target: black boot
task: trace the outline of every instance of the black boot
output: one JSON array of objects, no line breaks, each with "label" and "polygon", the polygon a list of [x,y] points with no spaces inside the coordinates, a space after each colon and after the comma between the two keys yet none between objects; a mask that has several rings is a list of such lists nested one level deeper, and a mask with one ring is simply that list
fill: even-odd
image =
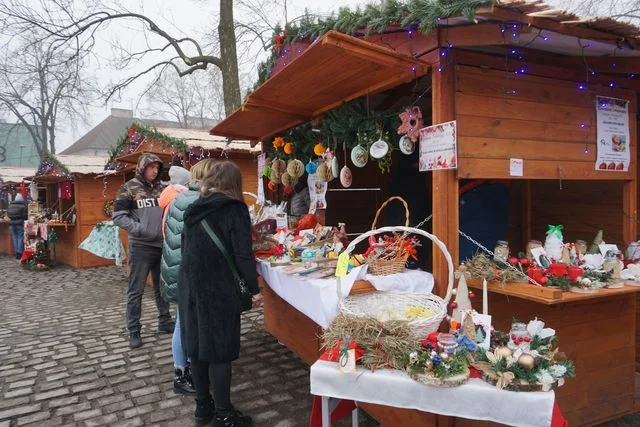
[{"label": "black boot", "polygon": [[196,398],[195,421],[196,426],[203,426],[211,422],[214,415],[215,407],[213,400],[209,399],[204,401],[197,399]]},{"label": "black boot", "polygon": [[213,418],[212,427],[249,427],[253,425],[252,417],[243,415],[241,412],[232,407],[231,409],[224,411],[220,411],[216,410]]},{"label": "black boot", "polygon": [[158,328],[158,333],[173,333],[175,325],[173,321],[169,321],[167,322],[159,325]]},{"label": "black boot", "polygon": [[142,346],[142,342],[141,338],[140,331],[131,331],[130,334],[129,347],[132,349],[138,348]]},{"label": "black boot", "polygon": [[175,393],[184,394],[194,394],[195,390],[192,379],[190,369],[188,366],[183,369],[176,368],[174,372],[174,378],[173,389]]}]

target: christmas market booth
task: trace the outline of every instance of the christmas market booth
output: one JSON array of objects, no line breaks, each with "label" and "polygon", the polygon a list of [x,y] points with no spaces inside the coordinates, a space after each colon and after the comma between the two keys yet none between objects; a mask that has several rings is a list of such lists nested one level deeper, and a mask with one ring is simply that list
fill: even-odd
[{"label": "christmas market booth", "polygon": [[107,159],[102,157],[70,155],[50,155],[40,163],[28,189],[31,201],[28,206],[29,218],[26,227],[27,242],[36,243],[46,241],[53,261],[57,261],[78,268],[85,268],[109,265],[114,261],[96,256],[79,248],[80,244],[86,239],[97,224],[110,219],[112,207],[108,200],[113,200],[120,185],[124,182],[122,175],[107,176],[102,179],[96,179],[97,175],[102,173]]},{"label": "christmas market booth", "polygon": [[[163,161],[166,172],[171,165],[178,165],[189,169],[192,165],[205,158],[213,158],[223,160],[232,160],[240,167],[243,177],[243,191],[255,193],[258,187],[257,158],[261,151],[261,147],[246,141],[227,141],[227,139],[210,135],[205,131],[193,129],[165,128],[153,129],[135,122],[122,137],[112,152],[106,170],[111,173],[116,172],[124,177],[125,181],[132,178],[135,173],[135,166],[140,155],[145,152],[155,153]],[[162,180],[169,180],[166,175]],[[253,204],[255,200],[247,201]]]},{"label": "christmas market booth", "polygon": [[[469,419],[519,425],[559,425],[557,406],[572,425],[592,425],[634,412],[637,345],[636,294],[640,280],[637,251],[638,104],[640,59],[638,28],[609,18],[582,17],[558,10],[540,1],[505,0],[425,1],[402,3],[390,1],[353,12],[344,8],[334,17],[319,21],[311,16],[276,36],[273,56],[262,69],[261,82],[241,107],[212,129],[213,135],[261,141],[268,157],[262,169],[271,199],[286,198],[306,172],[316,214],[288,232],[284,223],[257,251],[263,282],[265,329],[311,365],[311,392],[322,399],[323,425],[329,425],[327,396],[353,400],[384,425],[478,425]],[[393,320],[421,326],[422,347],[400,352],[399,328],[378,329]],[[433,392],[431,388],[468,378],[467,364],[501,391],[491,400],[475,389],[475,378],[462,386]],[[382,367],[413,373],[430,386],[409,395],[392,385],[407,374]],[[381,202],[389,196],[402,196],[406,214],[382,221]],[[344,227],[330,227],[341,222],[366,224],[372,230],[349,244]],[[348,371],[366,369],[366,387],[349,375],[333,376],[339,365]],[[554,395],[539,419],[529,399],[542,398]],[[367,182],[363,167],[373,164],[379,176]],[[431,272],[404,269],[415,256],[418,265]],[[334,353],[340,364],[316,360]],[[399,306],[397,292],[402,290],[410,302]],[[376,191],[376,204],[364,189]],[[365,307],[365,298],[377,300]],[[454,269],[459,281],[454,290]]]},{"label": "christmas market booth", "polygon": [[34,168],[30,167],[0,167],[0,254],[6,254],[11,255],[15,254],[8,224],[8,218],[6,215],[6,210],[9,204],[15,197],[15,195],[21,192],[21,185],[24,187],[23,181],[25,177],[32,176],[35,172]]}]

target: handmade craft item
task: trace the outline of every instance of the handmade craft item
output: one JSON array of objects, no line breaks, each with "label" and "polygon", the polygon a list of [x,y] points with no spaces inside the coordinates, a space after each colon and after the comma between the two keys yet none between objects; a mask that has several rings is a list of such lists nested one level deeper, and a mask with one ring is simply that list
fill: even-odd
[{"label": "handmade craft item", "polygon": [[397,130],[398,134],[406,134],[414,143],[418,141],[419,137],[419,130],[424,127],[423,119],[421,111],[419,107],[414,106],[405,110],[403,113],[399,114],[399,116],[402,122],[400,126]]},{"label": "handmade craft item", "polygon": [[544,247],[547,256],[551,258],[556,261],[560,262],[562,259],[564,247],[562,231],[564,226],[560,225],[555,226],[550,224],[546,236]]}]

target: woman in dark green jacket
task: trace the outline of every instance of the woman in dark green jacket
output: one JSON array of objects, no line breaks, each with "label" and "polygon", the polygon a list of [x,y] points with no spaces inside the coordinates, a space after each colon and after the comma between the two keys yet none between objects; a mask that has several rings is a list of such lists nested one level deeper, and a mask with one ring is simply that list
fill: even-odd
[{"label": "woman in dark green jacket", "polygon": [[[168,204],[164,229],[164,237],[161,266],[161,295],[166,301],[178,304],[178,277],[180,264],[182,260],[181,249],[181,240],[184,212],[199,196],[200,181],[208,175],[214,163],[213,159],[204,159],[192,167],[190,173],[190,181],[187,190],[180,193]],[[172,343],[172,349],[175,369],[174,384],[174,392],[179,393],[194,393],[190,371],[181,342],[180,322],[177,308],[176,310],[176,319]]]}]

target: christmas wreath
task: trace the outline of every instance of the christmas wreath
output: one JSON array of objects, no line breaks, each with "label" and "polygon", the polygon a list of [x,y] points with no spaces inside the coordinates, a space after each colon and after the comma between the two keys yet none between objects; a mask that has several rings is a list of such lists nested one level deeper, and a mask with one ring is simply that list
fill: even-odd
[{"label": "christmas wreath", "polygon": [[111,218],[113,213],[114,200],[106,200],[103,206],[103,212],[106,217]]}]

